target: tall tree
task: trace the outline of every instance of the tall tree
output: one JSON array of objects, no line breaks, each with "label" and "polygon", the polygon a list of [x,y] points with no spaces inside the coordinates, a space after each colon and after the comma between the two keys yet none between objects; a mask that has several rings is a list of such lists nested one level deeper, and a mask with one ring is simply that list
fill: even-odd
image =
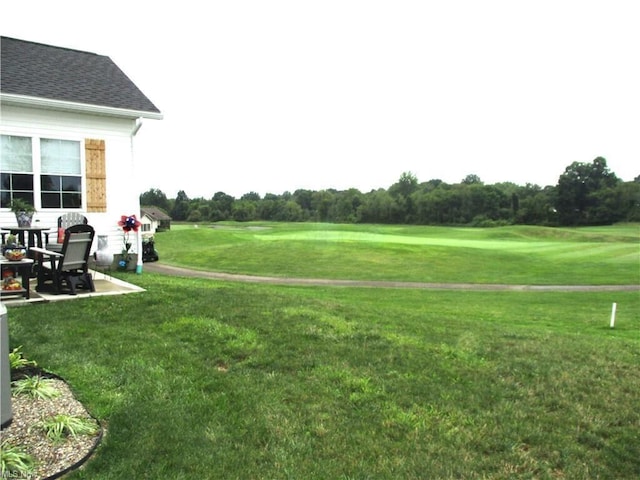
[{"label": "tall tree", "polygon": [[629,222],[640,222],[640,177],[637,177],[635,181],[621,183],[616,189],[618,195],[622,219]]},{"label": "tall tree", "polygon": [[385,189],[379,189],[370,192],[363,197],[363,202],[358,208],[358,219],[363,223],[396,223],[399,216],[399,208],[393,197]]},{"label": "tall tree", "polygon": [[318,221],[324,222],[333,220],[329,216],[330,210],[333,203],[335,199],[334,191],[330,190],[323,190],[314,192],[313,191],[311,204],[314,211],[315,209],[316,219]]},{"label": "tall tree", "polygon": [[141,206],[154,206],[159,207],[168,212],[169,208],[169,202],[167,197],[161,190],[157,189],[151,189],[146,192],[140,195],[140,202]]},{"label": "tall tree", "polygon": [[461,183],[466,185],[481,184],[483,183],[479,176],[475,174],[468,174],[462,181]]},{"label": "tall tree", "polygon": [[221,191],[214,193],[211,202],[212,206],[211,211],[211,220],[214,221],[227,220],[231,218],[232,212],[232,208],[234,201],[234,197],[227,194]]},{"label": "tall tree", "polygon": [[400,196],[407,198],[417,189],[418,185],[418,180],[416,176],[410,172],[403,172],[400,177],[398,181],[390,187],[388,191],[392,196],[396,198]]},{"label": "tall tree", "polygon": [[246,193],[241,196],[241,200],[244,200],[256,202],[260,201],[260,196],[258,193],[251,191],[253,192]]},{"label": "tall tree", "polygon": [[303,212],[306,217],[310,217],[313,207],[312,208],[313,200],[313,193],[311,190],[303,189],[297,189],[293,194],[293,200],[300,205]]},{"label": "tall tree", "polygon": [[616,212],[611,210],[608,196],[612,194],[613,190],[620,181],[614,173],[610,172],[603,157],[598,157],[591,163],[574,162],[566,168],[564,173],[559,177],[557,188],[557,202],[556,207],[561,225],[582,225],[611,223],[615,220]]},{"label": "tall tree", "polygon": [[398,181],[389,188],[388,192],[393,198],[398,207],[397,216],[393,221],[393,223],[413,223],[415,220],[415,206],[411,196],[417,190],[419,185],[417,177],[412,172],[403,172]]},{"label": "tall tree", "polygon": [[362,202],[362,195],[360,191],[354,188],[348,190],[335,193],[334,200],[329,212],[329,216],[333,221],[343,223],[355,223],[358,218],[358,209]]},{"label": "tall tree", "polygon": [[257,207],[255,202],[248,200],[240,200],[234,202],[232,206],[232,211],[231,213],[233,220],[241,222],[256,220],[255,219]]},{"label": "tall tree", "polygon": [[188,216],[189,210],[189,198],[183,190],[180,190],[177,195],[174,204],[171,214],[172,218],[179,221],[186,220]]}]

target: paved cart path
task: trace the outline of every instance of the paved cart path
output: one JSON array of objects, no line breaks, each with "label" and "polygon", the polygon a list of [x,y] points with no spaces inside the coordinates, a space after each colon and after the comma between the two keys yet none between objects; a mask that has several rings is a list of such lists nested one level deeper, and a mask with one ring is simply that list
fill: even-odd
[{"label": "paved cart path", "polygon": [[640,285],[519,285],[497,284],[449,283],[438,283],[387,281],[348,280],[330,279],[298,278],[257,276],[196,270],[168,265],[158,262],[144,264],[143,270],[148,272],[189,277],[204,278],[231,281],[297,286],[329,286],[352,287],[393,288],[402,288],[448,290],[501,291],[533,291],[548,292],[552,291],[561,292],[582,291],[586,292],[629,291],[640,291]]}]

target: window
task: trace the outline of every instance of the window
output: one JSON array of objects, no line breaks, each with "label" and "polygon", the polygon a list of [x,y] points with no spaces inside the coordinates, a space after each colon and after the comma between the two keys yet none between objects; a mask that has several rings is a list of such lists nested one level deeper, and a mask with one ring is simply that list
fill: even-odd
[{"label": "window", "polygon": [[42,208],[82,208],[82,188],[80,142],[75,141],[40,139],[41,168],[41,202]]},{"label": "window", "polygon": [[34,200],[33,169],[32,156],[32,143],[31,138],[18,136],[0,135],[0,207],[10,208],[13,198],[21,198],[33,204]]},{"label": "window", "polygon": [[40,198],[39,208],[45,209],[49,208],[64,209],[82,208],[82,188],[83,184],[82,169],[81,142],[66,140],[24,137],[9,135],[0,135],[0,207],[9,208],[13,198],[22,198],[36,206],[35,199]]}]

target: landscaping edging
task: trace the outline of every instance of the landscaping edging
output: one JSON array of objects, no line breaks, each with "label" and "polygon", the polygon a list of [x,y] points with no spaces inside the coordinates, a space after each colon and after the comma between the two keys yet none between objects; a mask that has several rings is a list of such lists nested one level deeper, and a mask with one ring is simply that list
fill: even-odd
[{"label": "landscaping edging", "polygon": [[[36,480],[49,480],[59,478],[81,467],[90,459],[101,442],[104,435],[104,430],[99,420],[89,413],[82,403],[78,401],[66,381],[59,376],[36,367],[23,367],[12,372],[12,381],[32,375],[39,375],[45,379],[55,380],[57,389],[61,390],[60,397],[49,399],[35,399],[22,396],[12,395],[12,401],[15,405],[12,421],[2,432],[2,438],[13,446],[22,448],[25,452],[32,456],[37,463],[29,478]],[[46,413],[58,413],[73,412],[95,422],[97,431],[94,435],[73,437],[67,438],[63,444],[43,441],[43,434],[33,427],[38,419],[42,419]]]}]

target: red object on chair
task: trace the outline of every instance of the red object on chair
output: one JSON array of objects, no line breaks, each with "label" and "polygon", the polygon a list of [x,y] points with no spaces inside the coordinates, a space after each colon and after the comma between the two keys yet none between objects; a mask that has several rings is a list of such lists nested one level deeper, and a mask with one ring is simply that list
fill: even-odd
[{"label": "red object on chair", "polygon": [[57,251],[61,249],[64,242],[65,232],[68,227],[78,224],[88,224],[88,219],[80,213],[76,212],[71,212],[61,215],[58,219],[57,234],[55,238],[55,243],[49,243],[49,233],[45,233],[45,247],[50,250]]}]

